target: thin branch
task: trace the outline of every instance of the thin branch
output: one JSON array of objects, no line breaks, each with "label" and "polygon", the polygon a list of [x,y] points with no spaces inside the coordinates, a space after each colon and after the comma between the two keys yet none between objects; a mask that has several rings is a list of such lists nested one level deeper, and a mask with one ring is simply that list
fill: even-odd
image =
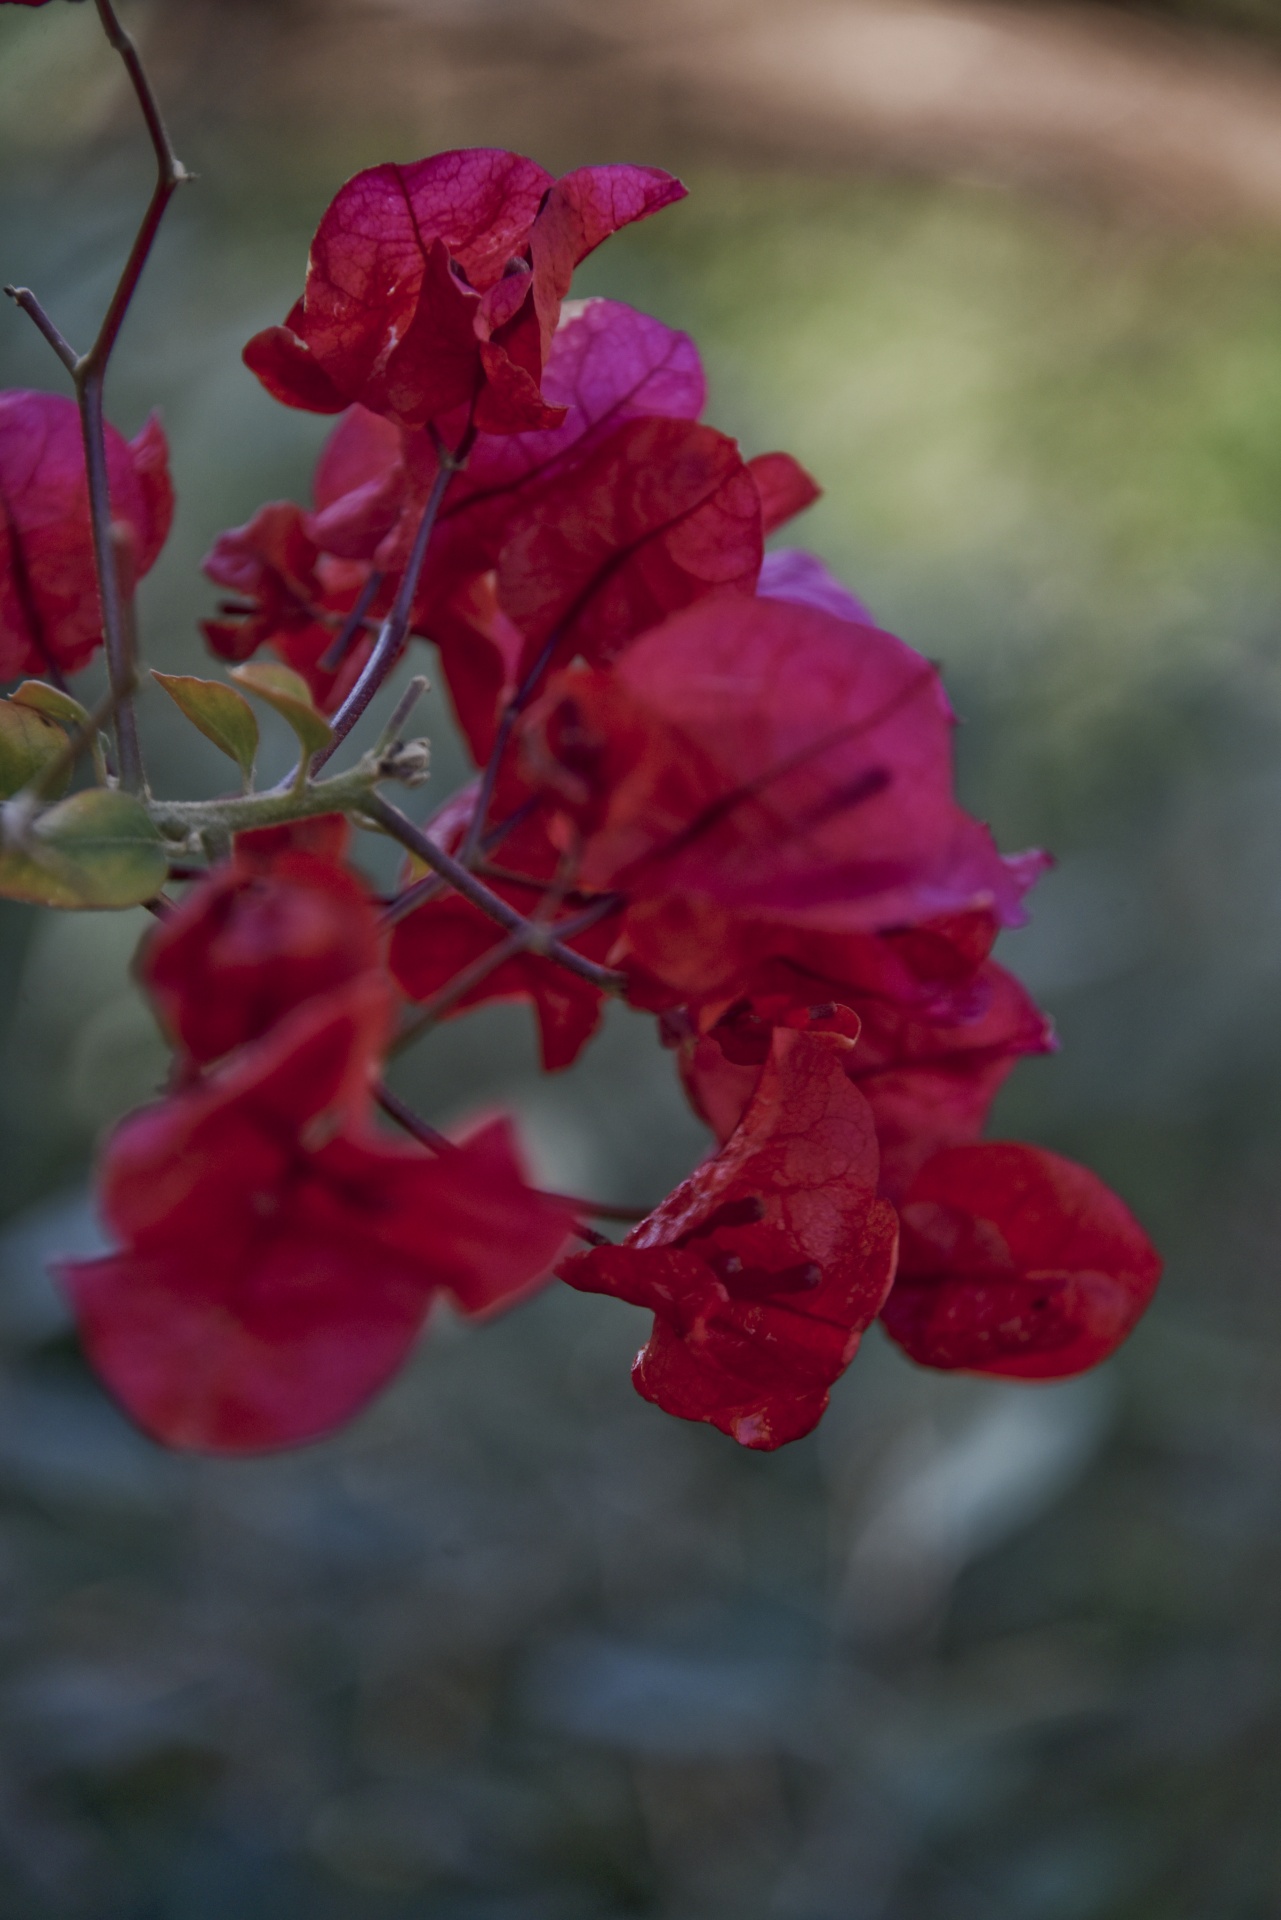
[{"label": "thin branch", "polygon": [[[386,905],[382,918],[383,926],[391,926],[448,889],[448,883],[435,872],[414,883]],[[532,800],[523,804],[514,814],[490,831],[482,845],[482,851],[486,853],[495,850],[509,834],[526,819],[538,801]]]},{"label": "thin branch", "polygon": [[423,1120],[383,1082],[378,1082],[374,1089],[374,1098],[380,1108],[429,1150],[444,1155],[458,1151],[456,1144]]},{"label": "thin branch", "polygon": [[127,261],[96,338],[83,364],[89,371],[104,371],[144,270],[167,206],[177,188],[192,178],[175,153],[157,101],[135,44],[118,20],[111,0],[94,0],[107,41],[121,57],[143,116],[156,158],[157,182]]},{"label": "thin branch", "polygon": [[625,975],[585,959],[518,912],[433,841],[381,795],[373,794],[361,803],[361,811],[411,851],[461,895],[508,932],[525,932],[529,949],[542,952],[584,980],[606,992],[618,992],[627,984]]},{"label": "thin branch", "polygon": [[333,736],[329,744],[312,758],[311,769],[313,775],[325,764],[362,716],[395,665],[409,630],[416,591],[439,510],[453,476],[464,468],[477,434],[470,421],[453,453],[441,447],[439,467],[420,521],[414,544],[394,602],[361,675],[332,719]]},{"label": "thin branch", "polygon": [[30,289],[7,284],[3,291],[31,319],[68,371],[74,376],[79,363],[79,356],[44,309],[37,297]]},{"label": "thin branch", "polygon": [[323,672],[336,672],[344,660],[356,637],[366,629],[366,617],[372,604],[381,588],[384,578],[382,571],[376,569],[371,572],[356,601],[318,664]]},{"label": "thin branch", "polygon": [[90,507],[91,528],[99,588],[108,674],[113,693],[117,696],[115,722],[120,781],[128,791],[140,791],[144,783],[139,739],[131,693],[137,675],[131,628],[121,591],[116,543],[113,539],[103,408],[103,372],[98,367],[85,379],[77,378]]},{"label": "thin branch", "polygon": [[138,792],[145,784],[131,693],[135,682],[131,622],[121,596],[118,564],[111,533],[111,508],[105,440],[103,389],[108,362],[145,267],[171,196],[189,176],[176,156],[154,94],[134,42],[120,23],[111,0],[94,0],[107,42],[120,55],[141,110],[156,158],[157,181],[124,268],[90,351],[78,356],[29,289],[5,289],[33,321],[72,376],[80,409],[92,534],[109,677],[115,700],[115,720],[120,778],[124,788]]},{"label": "thin branch", "polygon": [[419,675],[412,679],[402,694],[374,748],[376,754],[386,753],[399,743],[400,734],[413,710],[428,688],[429,683],[425,676]]},{"label": "thin branch", "polygon": [[549,638],[518,690],[503,712],[492,749],[483,773],[472,817],[459,851],[459,859],[466,865],[472,864],[479,849],[502,760],[515,725],[554,654],[561,632],[558,627]]},{"label": "thin branch", "polygon": [[[523,930],[515,930],[460,969],[448,982],[418,1008],[393,1041],[391,1051],[398,1054],[413,1044],[455,1009],[464,997],[510,960],[534,948],[541,951],[550,934],[561,940],[567,940],[595,925],[615,909],[613,901],[595,904],[581,913],[559,923],[551,923],[550,914],[535,916]],[[544,905],[554,911],[554,903],[545,901]]]}]

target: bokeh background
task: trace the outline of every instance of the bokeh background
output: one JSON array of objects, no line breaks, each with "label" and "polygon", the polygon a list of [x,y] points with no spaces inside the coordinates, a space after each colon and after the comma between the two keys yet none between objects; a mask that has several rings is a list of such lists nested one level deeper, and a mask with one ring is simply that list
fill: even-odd
[{"label": "bokeh background", "polygon": [[[164,1053],[127,972],[143,916],[44,915],[0,902],[0,1917],[11,1920],[961,1920],[1270,1920],[1281,1913],[1281,420],[1281,21],[1272,0],[1123,8],[859,0],[126,0],[198,184],[179,198],[112,372],[110,414],[129,433],[159,403],[172,439],[180,514],[143,606],[150,658],[199,671],[200,557],[215,534],[275,495],[302,498],[325,423],[273,406],[238,362],[241,343],[294,299],[315,218],[356,167],[460,143],[516,146],[555,168],[626,157],[681,171],[691,198],[598,254],[579,286],[629,300],[696,334],[711,373],[713,419],[753,451],[788,446],[828,489],[800,532],[895,629],[942,663],[959,711],[963,792],[1010,848],[1044,842],[1061,860],[1005,955],[1058,1018],[1063,1053],[1019,1069],[996,1125],[1088,1160],[1123,1192],[1169,1254],[1168,1281],[1132,1346],[1095,1377],[1034,1391],[920,1373],[873,1332],[816,1437],[765,1457],[640,1403],[626,1378],[643,1317],[560,1289],[480,1332],[441,1322],[395,1391],[339,1440],[268,1463],[201,1463],[154,1450],[117,1416],[85,1373],[43,1261],[96,1244],[85,1175],[96,1134],[158,1083]],[[109,291],[149,180],[145,147],[88,5],[0,17],[0,262],[83,340]],[[647,1022],[621,1012],[573,1075],[541,1080],[520,1009],[458,1021],[403,1066],[403,1091],[442,1123],[499,1100],[519,1109],[540,1167],[559,1184],[630,1202],[657,1197],[705,1150]],[[152,697],[142,717],[158,789],[217,791],[221,764]],[[59,370],[20,314],[0,314],[0,382],[58,387]],[[441,795],[461,765],[440,705],[430,711]]]}]

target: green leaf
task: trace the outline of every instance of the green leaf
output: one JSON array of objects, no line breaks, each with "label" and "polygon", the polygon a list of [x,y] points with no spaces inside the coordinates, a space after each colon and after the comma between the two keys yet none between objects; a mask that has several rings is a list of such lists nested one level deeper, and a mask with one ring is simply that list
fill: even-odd
[{"label": "green leaf", "polygon": [[0,853],[0,896],[63,908],[121,908],[139,904],[157,895],[167,878],[168,860],[163,840],[140,801],[118,790],[88,789],[77,793],[35,817],[24,843]]},{"label": "green leaf", "polygon": [[69,728],[84,728],[90,724],[91,717],[87,709],[70,695],[53,686],[34,680],[29,680],[22,683],[10,697],[13,703],[39,712]]},{"label": "green leaf", "polygon": [[253,710],[241,694],[224,683],[192,676],[168,674],[152,669],[152,675],[201,733],[239,765],[247,782],[251,776],[259,742],[259,727]]},{"label": "green leaf", "polygon": [[237,683],[268,704],[288,722],[298,738],[304,754],[310,756],[330,743],[333,732],[328,722],[315,706],[306,683],[300,675],[286,666],[266,663],[250,662],[230,670],[231,676]]},{"label": "green leaf", "polygon": [[[26,786],[66,748],[68,736],[64,728],[34,708],[3,699],[0,703],[0,798],[7,798]],[[59,791],[65,791],[72,770],[68,763],[65,778],[60,782]]]}]

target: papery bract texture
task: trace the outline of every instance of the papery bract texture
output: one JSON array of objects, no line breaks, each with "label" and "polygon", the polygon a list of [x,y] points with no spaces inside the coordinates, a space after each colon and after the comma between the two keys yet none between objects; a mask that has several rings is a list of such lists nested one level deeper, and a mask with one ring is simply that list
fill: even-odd
[{"label": "papery bract texture", "polygon": [[377,1134],[368,1120],[368,1081],[389,1025],[386,989],[365,975],[347,987],[310,1002],[203,1082],[124,1121],[109,1141],[101,1166],[101,1205],[121,1251],[61,1269],[90,1362],[140,1427],[168,1446],[220,1453],[259,1452],[318,1438],[354,1415],[404,1362],[437,1295],[444,1293],[466,1315],[484,1315],[516,1301],[540,1281],[566,1241],[571,1220],[562,1206],[526,1185],[506,1121],[498,1121],[440,1158]]},{"label": "papery bract texture", "polygon": [[557,181],[533,162],[498,149],[445,152],[412,165],[385,164],[357,175],[336,196],[313,239],[304,293],[283,324],[254,337],[244,359],[275,398],[311,411],[336,412],[354,401],[411,427],[422,427],[468,405],[481,432],[504,433],[556,426],[562,415],[540,392],[542,371],[574,267],[610,233],[683,197],[681,184],[657,170],[623,166],[582,169]]},{"label": "papery bract texture", "polygon": [[942,1148],[978,1139],[997,1091],[1020,1057],[1054,1048],[1052,1026],[1014,976],[987,956],[996,930],[991,914],[971,914],[885,935],[795,935],[790,955],[780,953],[751,969],[743,993],[728,1006],[697,1009],[679,1051],[682,1076],[693,1105],[723,1140],[735,1127],[752,1093],[775,1026],[813,1026],[846,1011],[856,1017],[857,1042],[846,1069],[869,1100],[876,1120],[881,1159],[881,1192],[897,1202],[922,1164]]},{"label": "papery bract texture", "polygon": [[795,603],[717,595],[672,618],[631,645],[608,671],[571,669],[554,680],[524,726],[524,765],[530,782],[557,799],[585,836],[580,878],[587,887],[618,887],[630,896],[625,931],[635,962],[682,997],[707,997],[742,977],[744,937],[759,953],[761,924],[830,932],[875,931],[965,910],[985,910],[1006,924],[1021,920],[1020,899],[1037,865],[1002,860],[985,828],[965,814],[952,797],[951,710],[932,665],[888,634]]},{"label": "papery bract texture", "polygon": [[[75,402],[63,396],[17,390],[0,393],[0,679],[80,670],[103,640],[102,620],[94,558],[80,419]],[[167,536],[174,509],[166,440],[154,415],[131,443],[108,425],[105,432],[112,519],[129,536],[123,564],[127,587],[151,570]]]},{"label": "papery bract texture", "polygon": [[525,637],[522,667],[527,672],[551,644],[559,657],[604,661],[666,616],[720,588],[754,593],[763,554],[761,493],[733,441],[711,428],[687,421],[653,418],[626,422],[560,482],[549,485],[507,534],[498,564],[497,585],[500,606]]},{"label": "papery bract texture", "polygon": [[[524,638],[498,606],[495,571],[507,532],[542,491],[627,420],[656,416],[694,420],[705,402],[705,383],[697,351],[688,337],[618,302],[595,300],[568,304],[550,349],[542,387],[565,416],[558,428],[480,438],[464,471],[454,476],[439,512],[415,600],[413,630],[437,643],[455,707],[478,763],[489,753],[501,707],[514,691]],[[239,597],[204,627],[211,646],[225,657],[241,659],[267,643],[307,678],[317,701],[328,710],[340,702],[368,655],[370,639],[358,635],[341,662],[324,665],[337,630],[376,567],[384,582],[366,610],[372,619],[389,608],[438,472],[434,439],[355,406],[340,420],[318,461],[310,514],[291,503],[272,503],[246,526],[222,535],[204,564],[208,576]],[[462,416],[445,421],[445,439],[458,440],[466,421]]]},{"label": "papery bract texture", "polygon": [[1091,1171],[1046,1150],[1014,1142],[953,1148],[929,1160],[913,1182],[901,1207],[902,1243],[899,1276],[881,1315],[888,1332],[915,1361],[928,1366],[1033,1380],[1066,1377],[1099,1364],[1128,1336],[1154,1294],[1162,1261],[1130,1211]]},{"label": "papery bract texture", "polygon": [[746,1446],[770,1450],[813,1429],[827,1405],[829,1393],[884,1299],[895,1269],[895,1213],[877,1194],[877,1150],[871,1111],[844,1071],[845,1037],[780,1030],[742,1124],[727,1144],[686,1181],[618,1247],[598,1247],[563,1264],[560,1276],[582,1290],[607,1293],[655,1311],[654,1329],[632,1373],[638,1392],[676,1416],[710,1422]]},{"label": "papery bract texture", "polygon": [[268,830],[240,836],[231,859],[198,883],[145,940],[139,959],[139,975],[159,1010],[165,1028],[190,1061],[205,1064],[266,1033],[302,1002],[378,970],[385,946],[367,884],[328,853],[308,850],[297,835]]}]

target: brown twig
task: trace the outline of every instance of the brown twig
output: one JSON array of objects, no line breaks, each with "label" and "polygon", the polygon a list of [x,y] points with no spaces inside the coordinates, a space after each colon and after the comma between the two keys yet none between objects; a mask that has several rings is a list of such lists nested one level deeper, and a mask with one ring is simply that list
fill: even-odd
[{"label": "brown twig", "polygon": [[313,775],[327,762],[361,717],[393,668],[409,631],[416,591],[439,510],[453,476],[464,469],[477,433],[473,424],[469,422],[455,450],[439,448],[439,467],[420,520],[414,544],[391,609],[381,627],[375,645],[358,680],[332,718],[333,739],[312,758],[311,771]]},{"label": "brown twig", "polygon": [[32,320],[72,377],[80,410],[93,541],[109,678],[116,697],[115,722],[120,778],[126,789],[139,790],[145,783],[133,704],[134,664],[128,614],[122,598],[116,554],[111,533],[111,505],[105,438],[103,391],[108,363],[149,257],[167,206],[177,188],[191,177],[177,157],[136,46],[119,21],[111,0],[94,0],[100,22],[110,46],[120,55],[142,113],[157,162],[157,181],[124,268],[91,349],[79,356],[28,288],[5,287],[5,291]]},{"label": "brown twig", "polygon": [[380,1081],[375,1086],[374,1097],[377,1104],[385,1113],[429,1150],[443,1155],[457,1151],[456,1144],[423,1120],[384,1083]]},{"label": "brown twig", "polygon": [[516,910],[432,840],[381,795],[372,794],[362,802],[360,811],[411,851],[462,896],[508,932],[521,932],[529,949],[543,953],[604,992],[618,992],[627,984],[625,975],[584,958]]},{"label": "brown twig", "polygon": [[480,847],[502,760],[516,723],[532,696],[543,673],[553,657],[561,632],[559,626],[549,638],[516,693],[503,711],[490,755],[482,774],[476,802],[467,831],[459,851],[459,859],[466,865],[472,865]]},{"label": "brown twig", "polygon": [[420,1006],[397,1035],[391,1050],[399,1054],[447,1016],[469,992],[513,958],[532,949],[543,951],[551,934],[558,942],[569,939],[595,925],[616,909],[614,899],[606,899],[558,924],[552,920],[557,901],[548,897],[523,929],[516,929],[459,970],[449,982]]},{"label": "brown twig", "polygon": [[[320,657],[319,666],[323,672],[337,672],[357,636],[373,623],[368,622],[366,617],[382,586],[384,574],[375,568],[370,574],[350,611],[324,654]],[[315,610],[309,610],[315,618]]]},{"label": "brown twig", "polygon": [[[382,918],[384,926],[391,926],[448,889],[448,883],[435,872],[415,882],[386,904]],[[500,823],[486,837],[481,850],[487,853],[495,850],[514,829],[521,824],[535,805],[537,801],[528,801],[506,820]]]}]

